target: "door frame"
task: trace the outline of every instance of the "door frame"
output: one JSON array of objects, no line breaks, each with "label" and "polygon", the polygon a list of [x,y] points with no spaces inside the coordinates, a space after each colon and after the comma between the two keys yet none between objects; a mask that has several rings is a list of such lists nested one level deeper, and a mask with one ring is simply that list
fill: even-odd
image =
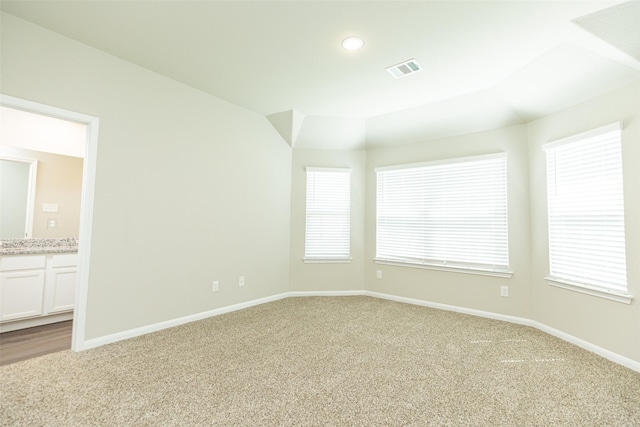
[{"label": "door frame", "polygon": [[99,118],[92,116],[18,98],[6,95],[0,94],[0,105],[6,107],[84,124],[88,127],[85,146],[85,155],[83,163],[83,176],[81,198],[81,205],[78,252],[78,275],[76,284],[72,334],[72,343],[71,350],[80,351],[85,349],[85,337],[87,310],[87,301],[89,282],[90,257],[96,170]]}]

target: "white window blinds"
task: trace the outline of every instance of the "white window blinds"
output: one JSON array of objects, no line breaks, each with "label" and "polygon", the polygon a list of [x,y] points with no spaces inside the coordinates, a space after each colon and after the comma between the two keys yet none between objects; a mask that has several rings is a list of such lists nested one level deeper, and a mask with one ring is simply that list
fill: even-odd
[{"label": "white window blinds", "polygon": [[507,200],[506,179],[506,155],[498,154],[399,167],[377,168],[377,261],[384,261],[500,272],[508,272]]},{"label": "white window blinds", "polygon": [[350,255],[350,185],[351,171],[347,169],[307,168],[306,221],[305,259],[329,260],[340,259],[348,259]]},{"label": "white window blinds", "polygon": [[547,144],[543,148],[546,152],[547,170],[550,279],[623,293],[627,290],[626,275],[623,185],[621,155],[621,122],[568,138]]}]

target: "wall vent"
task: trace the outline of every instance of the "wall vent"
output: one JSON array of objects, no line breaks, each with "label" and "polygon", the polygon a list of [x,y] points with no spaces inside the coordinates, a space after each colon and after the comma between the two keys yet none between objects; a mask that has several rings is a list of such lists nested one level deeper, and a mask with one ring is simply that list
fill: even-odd
[{"label": "wall vent", "polygon": [[392,76],[396,78],[400,78],[417,72],[422,70],[422,68],[415,59],[411,59],[392,66],[385,69],[392,75]]}]

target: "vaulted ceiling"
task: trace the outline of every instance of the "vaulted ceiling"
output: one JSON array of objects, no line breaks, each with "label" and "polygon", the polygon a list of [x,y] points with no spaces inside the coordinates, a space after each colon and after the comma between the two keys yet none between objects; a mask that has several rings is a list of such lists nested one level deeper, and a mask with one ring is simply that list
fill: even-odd
[{"label": "vaulted ceiling", "polygon": [[[391,145],[438,138],[523,123],[561,110],[621,86],[640,79],[640,1],[269,1],[21,1],[3,0],[1,10],[266,116],[291,145],[295,147],[345,149]],[[424,70],[397,80],[384,68],[415,57]],[[357,51],[345,51],[339,42],[351,34],[364,38],[365,46]]]}]

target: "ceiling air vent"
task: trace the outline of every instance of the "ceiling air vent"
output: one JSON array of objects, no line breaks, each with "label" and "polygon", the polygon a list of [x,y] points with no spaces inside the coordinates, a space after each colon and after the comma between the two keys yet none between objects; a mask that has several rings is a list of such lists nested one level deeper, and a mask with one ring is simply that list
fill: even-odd
[{"label": "ceiling air vent", "polygon": [[392,76],[396,78],[400,78],[417,72],[422,70],[422,68],[415,59],[411,59],[395,65],[387,68],[386,69]]}]

